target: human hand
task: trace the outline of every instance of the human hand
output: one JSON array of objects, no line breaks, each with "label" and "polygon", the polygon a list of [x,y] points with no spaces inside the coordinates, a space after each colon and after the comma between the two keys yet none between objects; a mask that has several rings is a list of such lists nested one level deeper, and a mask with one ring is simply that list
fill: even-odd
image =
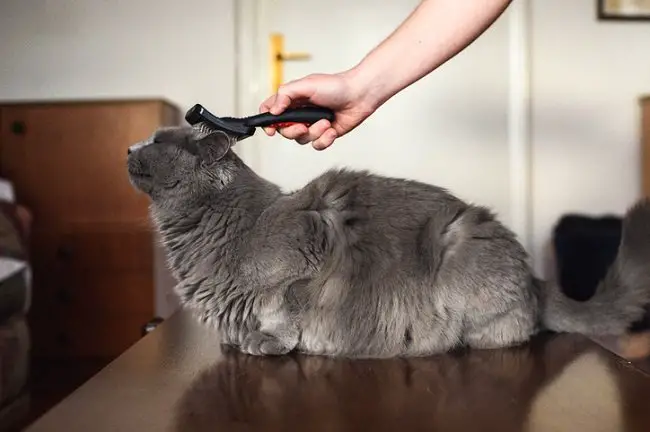
[{"label": "human hand", "polygon": [[[276,94],[270,97],[260,105],[259,112],[269,112],[274,115],[278,115],[288,108],[304,105],[315,105],[331,109],[335,114],[335,120],[331,123],[325,119],[320,120],[309,127],[302,124],[293,125],[277,130],[281,135],[303,145],[311,142],[314,149],[323,150],[332,145],[335,140],[354,129],[374,112],[375,108],[371,102],[368,94],[349,72],[338,74],[313,74],[297,80],[292,81],[281,86]],[[269,127],[264,129],[267,135],[272,136],[277,132],[275,128]]]}]

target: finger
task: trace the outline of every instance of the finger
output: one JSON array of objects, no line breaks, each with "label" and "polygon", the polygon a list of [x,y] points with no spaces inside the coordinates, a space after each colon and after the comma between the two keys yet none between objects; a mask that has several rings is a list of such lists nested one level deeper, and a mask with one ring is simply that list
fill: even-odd
[{"label": "finger", "polygon": [[271,113],[276,115],[281,113],[287,108],[298,101],[309,101],[317,91],[317,89],[313,79],[309,76],[280,85],[278,89],[276,98],[273,105],[270,109]]},{"label": "finger", "polygon": [[264,113],[269,111],[270,109],[274,104],[277,97],[276,93],[262,102],[259,107],[259,113]]},{"label": "finger", "polygon": [[294,140],[299,137],[308,133],[308,129],[306,125],[302,124],[295,124],[297,125],[292,125],[285,128],[281,128],[279,131],[280,134],[286,138]]},{"label": "finger", "polygon": [[[261,103],[258,109],[259,113],[264,113],[268,112],[275,102],[277,95],[273,95],[271,96]],[[269,136],[271,136],[275,135],[276,129],[273,127],[263,127],[263,131]]]},{"label": "finger", "polygon": [[327,130],[331,127],[330,122],[326,119],[321,119],[315,123],[310,126],[307,133],[303,135],[296,138],[296,140],[299,144],[303,145],[313,141],[317,139]]},{"label": "finger", "polygon": [[262,127],[263,131],[269,136],[271,136],[275,135],[277,129],[275,127],[271,126],[264,126],[266,127]]},{"label": "finger", "polygon": [[312,147],[317,150],[323,150],[327,148],[333,144],[338,135],[336,131],[332,128],[329,128],[316,140],[312,143]]},{"label": "finger", "polygon": [[272,105],[269,110],[270,113],[274,115],[279,115],[290,106],[292,102],[292,98],[286,94],[282,94],[278,93]]}]

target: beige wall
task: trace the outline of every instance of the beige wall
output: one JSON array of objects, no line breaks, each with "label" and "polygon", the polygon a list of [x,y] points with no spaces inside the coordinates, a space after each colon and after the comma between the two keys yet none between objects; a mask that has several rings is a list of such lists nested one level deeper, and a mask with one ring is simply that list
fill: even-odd
[{"label": "beige wall", "polygon": [[121,0],[101,1],[55,0],[3,0],[0,5],[0,99],[81,98],[164,96],[186,108],[197,102],[202,102],[218,112],[230,113],[234,105],[234,14],[232,0]]},{"label": "beige wall", "polygon": [[542,246],[551,234],[552,226],[562,213],[572,211],[596,214],[611,212],[619,214],[640,194],[639,159],[640,131],[640,114],[637,98],[644,93],[650,93],[650,22],[600,22],[595,19],[597,2],[593,0],[532,0],[532,118],[534,250],[539,265]]}]

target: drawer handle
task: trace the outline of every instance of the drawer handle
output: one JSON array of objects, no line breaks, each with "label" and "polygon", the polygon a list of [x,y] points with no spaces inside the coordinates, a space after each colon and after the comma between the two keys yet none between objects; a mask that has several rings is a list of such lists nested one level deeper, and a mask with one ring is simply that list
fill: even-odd
[{"label": "drawer handle", "polygon": [[14,135],[24,135],[26,132],[26,126],[24,122],[22,121],[13,121],[11,125],[11,130]]}]

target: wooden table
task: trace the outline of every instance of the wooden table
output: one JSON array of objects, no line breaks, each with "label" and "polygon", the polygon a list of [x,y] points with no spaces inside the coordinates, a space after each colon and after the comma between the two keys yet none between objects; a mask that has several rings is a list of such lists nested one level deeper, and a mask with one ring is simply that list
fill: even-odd
[{"label": "wooden table", "polygon": [[650,431],[650,375],[585,338],[571,335],[543,335],[524,347],[516,349],[457,353],[428,358],[403,360],[355,361],[299,356],[264,358],[249,356],[219,347],[211,331],[197,323],[186,313],[178,313],[130,349],[29,428],[29,432],[50,431],[357,431],[572,431],[581,432]]}]

